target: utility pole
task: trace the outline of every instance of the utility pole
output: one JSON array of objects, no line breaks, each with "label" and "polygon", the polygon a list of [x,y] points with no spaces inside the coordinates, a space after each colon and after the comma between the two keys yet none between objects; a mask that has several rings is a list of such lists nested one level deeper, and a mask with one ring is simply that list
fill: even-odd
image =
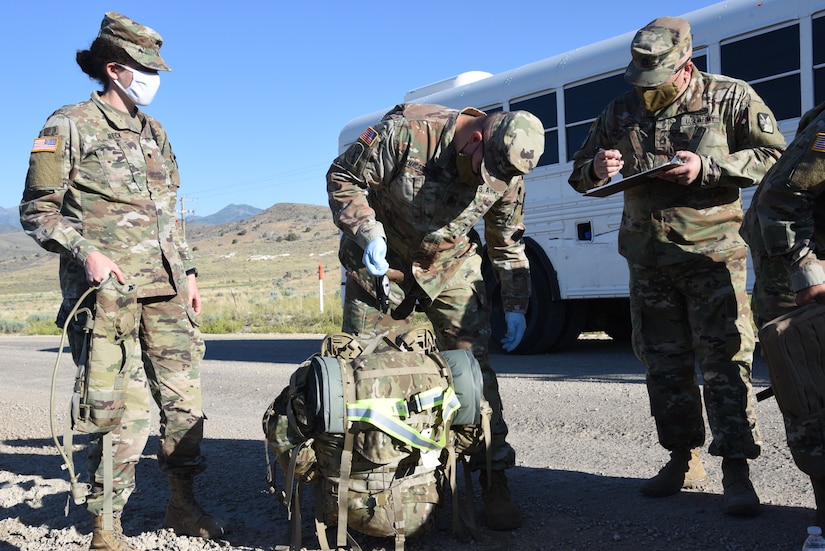
[{"label": "utility pole", "polygon": [[180,209],[178,212],[180,217],[181,229],[184,239],[186,239],[186,214],[192,214],[196,211],[192,210],[187,210],[185,207],[186,197],[179,197],[180,205]]}]

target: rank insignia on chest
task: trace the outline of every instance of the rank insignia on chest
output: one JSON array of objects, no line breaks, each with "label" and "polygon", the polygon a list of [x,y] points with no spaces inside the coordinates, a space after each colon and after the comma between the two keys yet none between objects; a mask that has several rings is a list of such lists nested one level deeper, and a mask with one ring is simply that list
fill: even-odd
[{"label": "rank insignia on chest", "polygon": [[377,133],[374,128],[370,126],[359,136],[359,140],[363,142],[367,147],[371,146],[377,137]]},{"label": "rank insignia on chest", "polygon": [[58,145],[58,138],[54,137],[43,137],[41,138],[36,138],[32,148],[32,152],[53,152],[57,151]]},{"label": "rank insignia on chest", "polygon": [[774,134],[774,125],[770,114],[766,113],[758,113],[757,117],[760,130],[768,134]]},{"label": "rank insignia on chest", "polygon": [[818,133],[813,141],[811,148],[812,151],[821,152],[825,153],[825,133]]}]

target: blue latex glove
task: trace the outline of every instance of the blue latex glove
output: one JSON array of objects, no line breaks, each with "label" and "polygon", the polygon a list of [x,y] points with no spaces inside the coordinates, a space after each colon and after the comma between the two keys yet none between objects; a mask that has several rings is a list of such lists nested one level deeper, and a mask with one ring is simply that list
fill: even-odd
[{"label": "blue latex glove", "polygon": [[383,276],[387,271],[389,266],[386,260],[387,247],[384,238],[375,238],[369,242],[364,250],[364,254],[362,260],[369,273],[374,276]]},{"label": "blue latex glove", "polygon": [[515,312],[508,312],[504,314],[507,327],[507,332],[501,342],[502,346],[505,351],[510,352],[516,348],[520,343],[524,335],[526,328],[526,318],[524,314]]}]

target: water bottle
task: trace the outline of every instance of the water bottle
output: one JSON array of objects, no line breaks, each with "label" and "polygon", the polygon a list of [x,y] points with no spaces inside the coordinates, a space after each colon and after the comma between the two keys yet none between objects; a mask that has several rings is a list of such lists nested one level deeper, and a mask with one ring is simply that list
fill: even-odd
[{"label": "water bottle", "polygon": [[825,539],[822,535],[822,529],[818,526],[811,526],[807,528],[808,536],[802,548],[802,551],[821,550],[825,550]]}]

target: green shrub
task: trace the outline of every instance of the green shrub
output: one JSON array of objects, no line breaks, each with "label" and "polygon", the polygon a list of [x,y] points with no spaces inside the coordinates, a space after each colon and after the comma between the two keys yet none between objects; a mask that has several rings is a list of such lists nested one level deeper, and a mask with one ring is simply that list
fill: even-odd
[{"label": "green shrub", "polygon": [[23,332],[28,335],[59,335],[63,331],[55,324],[53,315],[41,314],[35,314],[29,316],[26,320],[26,326]]},{"label": "green shrub", "polygon": [[342,320],[342,312],[339,291],[325,293],[325,312],[320,312],[317,293],[310,293],[300,296],[295,288],[291,287],[286,291],[248,292],[244,290],[233,290],[234,298],[218,297],[204,303],[204,311],[199,320],[201,331],[208,334],[247,332],[254,333],[325,333],[340,331]]},{"label": "green shrub", "polygon": [[18,320],[14,320],[0,319],[0,334],[12,334],[21,333],[24,329],[26,327],[26,323]]},{"label": "green shrub", "polygon": [[203,315],[199,320],[201,332],[209,334],[229,334],[239,332],[243,329],[243,325],[241,321],[230,317],[223,317],[219,315]]}]

